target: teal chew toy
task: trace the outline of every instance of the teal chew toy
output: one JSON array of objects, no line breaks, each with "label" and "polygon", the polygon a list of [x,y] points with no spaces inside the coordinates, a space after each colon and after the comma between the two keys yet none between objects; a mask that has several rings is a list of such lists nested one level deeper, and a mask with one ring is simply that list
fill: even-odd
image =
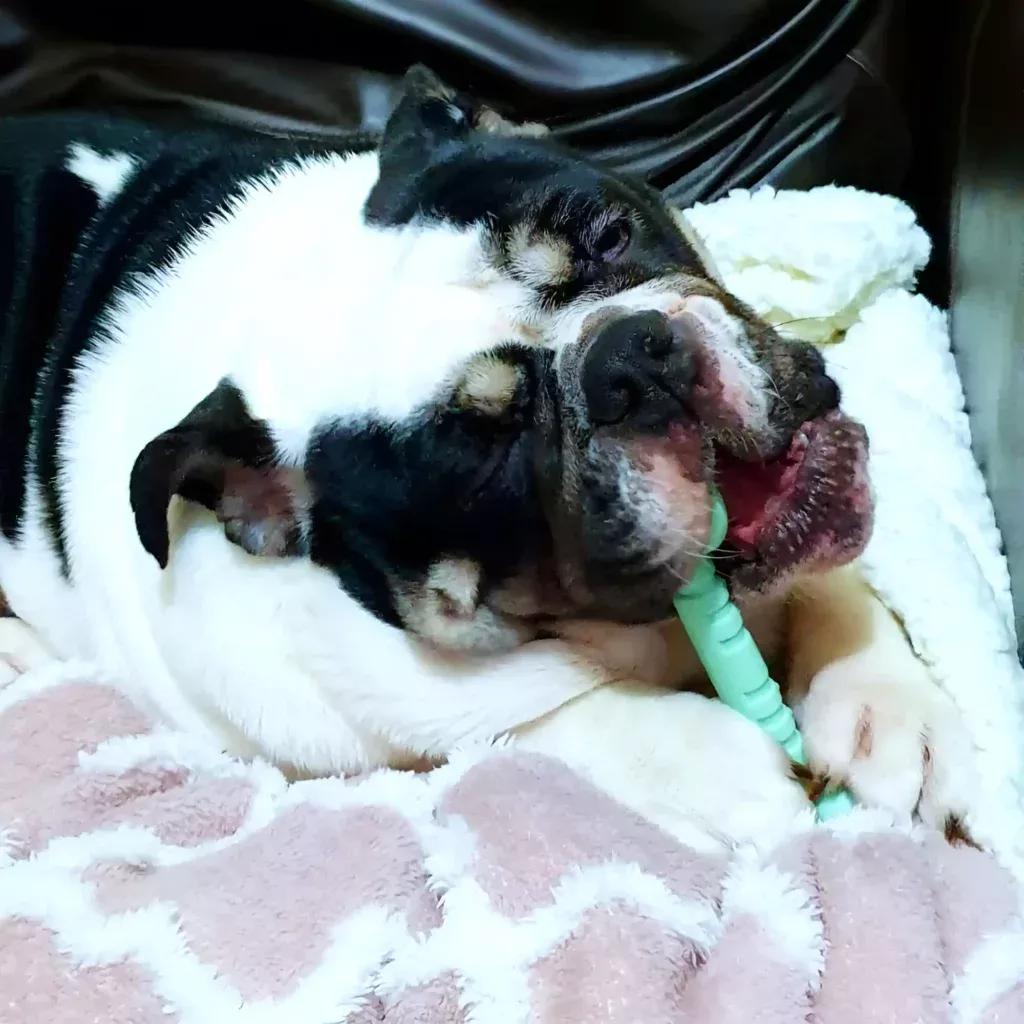
[{"label": "teal chew toy", "polygon": [[[791,711],[782,700],[780,688],[770,677],[766,664],[729,596],[726,584],[716,573],[712,559],[708,557],[701,560],[688,584],[679,591],[674,601],[676,610],[711,681],[721,700],[760,726],[779,743],[795,763],[806,764],[802,740]],[[823,794],[817,804],[818,818],[824,820],[844,814],[855,805],[847,790]],[[727,529],[727,513],[720,495],[715,491],[712,498],[711,526],[708,553],[713,552],[723,543]]]}]

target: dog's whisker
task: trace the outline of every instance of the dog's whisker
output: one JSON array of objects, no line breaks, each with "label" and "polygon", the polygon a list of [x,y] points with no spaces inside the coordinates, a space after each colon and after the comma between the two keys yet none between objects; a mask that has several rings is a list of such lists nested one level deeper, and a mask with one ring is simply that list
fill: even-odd
[{"label": "dog's whisker", "polygon": [[798,323],[815,321],[820,318],[812,317],[804,317],[800,318],[795,318],[777,323],[772,323],[771,326],[776,329]]}]

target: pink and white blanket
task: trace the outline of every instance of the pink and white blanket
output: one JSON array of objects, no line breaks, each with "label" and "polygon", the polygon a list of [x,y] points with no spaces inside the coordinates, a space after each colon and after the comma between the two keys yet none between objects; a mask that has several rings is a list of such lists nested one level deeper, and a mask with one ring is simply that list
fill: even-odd
[{"label": "pink and white blanket", "polygon": [[769,318],[818,341],[845,340],[826,349],[850,412],[867,424],[879,522],[863,563],[875,588],[899,615],[922,659],[957,704],[973,740],[981,789],[969,816],[971,830],[994,854],[949,846],[937,836],[865,809],[817,829],[807,816],[758,849],[690,848],[617,804],[561,764],[501,745],[464,752],[431,774],[383,772],[360,779],[288,783],[270,766],[233,760],[195,738],[167,730],[81,666],[49,664],[0,688],[0,1024],[458,1024],[1024,1024],[1024,675],[1016,659],[1007,571],[983,480],[970,455],[970,436],[943,316],[909,290],[929,244],[902,203],[849,190],[824,189],[805,194],[742,193],[689,214],[732,290]]},{"label": "pink and white blanket", "polygon": [[74,668],[60,666],[0,694],[0,818],[10,829],[0,881],[0,1020],[7,1024],[341,1024],[516,1024],[753,1024],[975,1021],[1004,1024],[1024,1022],[1024,921],[1017,884],[991,857],[861,811],[830,830],[803,829],[771,853],[697,854],[619,806],[557,762],[498,746],[463,756],[431,774],[383,772],[360,779],[287,783],[272,767],[235,761],[152,723],[115,689],[74,679]]}]

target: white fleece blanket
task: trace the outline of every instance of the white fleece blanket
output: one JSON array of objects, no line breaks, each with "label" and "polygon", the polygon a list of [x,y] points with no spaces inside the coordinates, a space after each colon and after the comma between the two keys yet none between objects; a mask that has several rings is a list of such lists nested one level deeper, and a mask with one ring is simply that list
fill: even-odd
[{"label": "white fleece blanket", "polygon": [[[867,427],[871,444],[871,473],[877,501],[876,528],[863,560],[871,584],[902,621],[917,652],[959,708],[975,743],[982,786],[971,816],[974,831],[1019,878],[1024,878],[1024,673],[1018,660],[1008,570],[985,481],[973,457],[963,391],[952,354],[946,315],[913,292],[915,277],[930,255],[930,242],[907,205],[891,197],[831,186],[805,192],[737,191],[715,204],[694,206],[686,215],[708,249],[727,286],[762,315],[792,334],[824,345],[830,370],[842,387],[844,408]],[[985,339],[965,338],[960,344],[984,344]]]}]

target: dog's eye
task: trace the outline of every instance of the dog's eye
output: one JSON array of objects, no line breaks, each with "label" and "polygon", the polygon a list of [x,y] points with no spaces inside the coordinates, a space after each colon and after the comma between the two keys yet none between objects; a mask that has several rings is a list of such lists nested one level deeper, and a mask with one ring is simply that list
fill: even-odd
[{"label": "dog's eye", "polygon": [[607,225],[595,238],[592,248],[592,254],[596,259],[608,262],[615,260],[625,251],[631,241],[631,228],[627,219],[619,219]]}]

